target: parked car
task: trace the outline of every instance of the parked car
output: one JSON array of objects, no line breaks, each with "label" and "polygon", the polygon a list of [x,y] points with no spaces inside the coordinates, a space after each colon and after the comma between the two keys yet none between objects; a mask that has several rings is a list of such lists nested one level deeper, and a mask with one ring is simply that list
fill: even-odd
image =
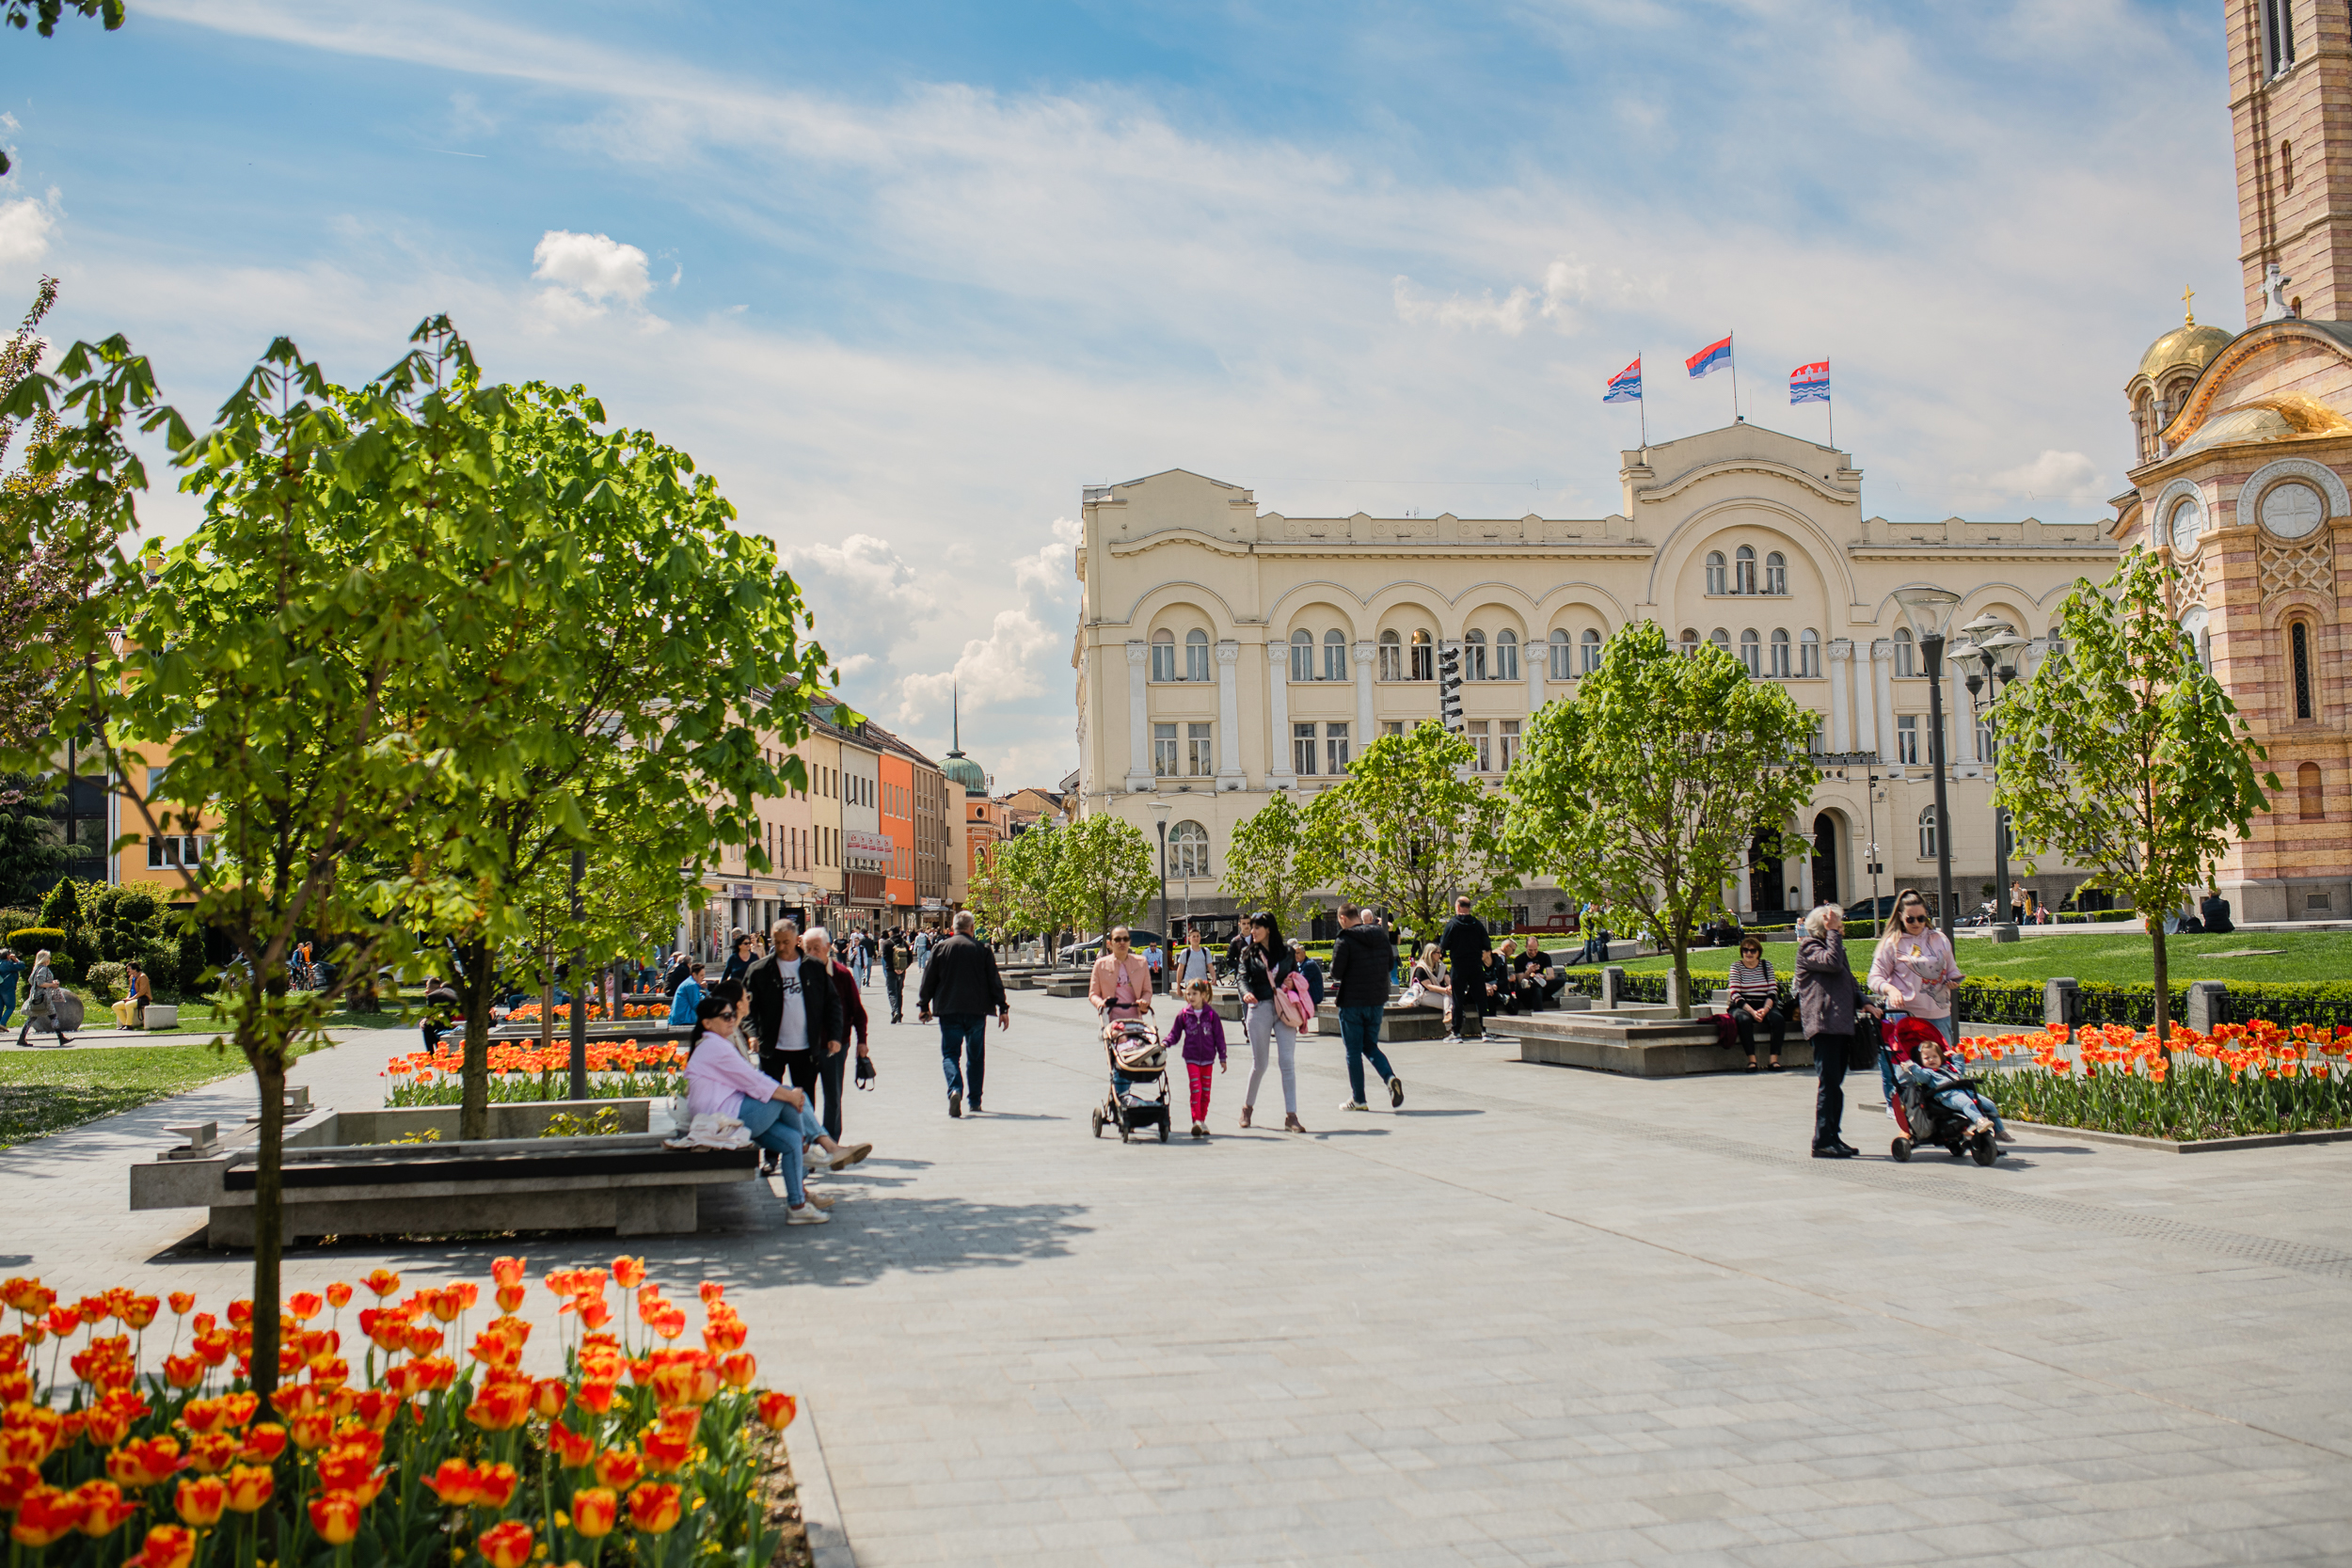
[{"label": "parked car", "polygon": [[1874,899],[1866,899],[1848,906],[1844,917],[1849,921],[1883,921],[1890,917],[1899,895],[1891,894],[1882,895]]},{"label": "parked car", "polygon": [[[1057,958],[1064,967],[1089,966],[1104,950],[1104,939],[1098,938],[1069,945],[1059,951]],[[1140,956],[1150,947],[1160,942],[1163,938],[1156,932],[1138,927],[1129,927],[1132,942],[1131,951]]]}]

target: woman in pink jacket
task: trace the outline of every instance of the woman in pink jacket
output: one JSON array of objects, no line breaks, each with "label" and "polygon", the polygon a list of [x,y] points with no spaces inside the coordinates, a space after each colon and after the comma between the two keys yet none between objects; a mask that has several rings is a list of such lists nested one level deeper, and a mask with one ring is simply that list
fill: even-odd
[{"label": "woman in pink jacket", "polygon": [[1949,940],[1934,924],[1922,895],[1908,889],[1899,897],[1886,933],[1877,944],[1867,977],[1868,988],[1883,999],[1889,1011],[1931,1022],[1953,1044],[1958,1040],[1952,988],[1966,978],[1958,968]]},{"label": "woman in pink jacket", "polygon": [[1092,966],[1089,987],[1089,1002],[1105,1023],[1133,1019],[1152,1011],[1152,985],[1148,962],[1131,951],[1131,937],[1127,927],[1115,927],[1106,938],[1107,950]]}]

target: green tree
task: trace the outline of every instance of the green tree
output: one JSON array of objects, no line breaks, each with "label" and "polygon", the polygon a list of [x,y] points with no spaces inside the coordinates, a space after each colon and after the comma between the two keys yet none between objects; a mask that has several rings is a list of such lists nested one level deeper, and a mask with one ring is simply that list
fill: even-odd
[{"label": "green tree", "polygon": [[1471,768],[1476,755],[1469,741],[1426,720],[1407,734],[1380,736],[1357,756],[1343,781],[1316,794],[1305,810],[1295,865],[1305,886],[1330,888],[1354,902],[1384,908],[1421,941],[1433,940],[1451,914],[1456,895],[1468,895],[1483,917],[1501,916],[1506,894],[1518,886],[1519,873],[1502,838],[1505,802]]},{"label": "green tree", "polygon": [[1274,913],[1286,933],[1303,927],[1311,905],[1308,895],[1311,887],[1301,861],[1307,820],[1290,790],[1276,790],[1263,806],[1234,827],[1226,854],[1226,867],[1218,890],[1232,900],[1244,915],[1262,910]]},{"label": "green tree", "polygon": [[1048,919],[1044,903],[1015,879],[1018,839],[990,845],[983,849],[970,879],[967,903],[980,927],[1001,936],[1016,937],[1041,932]]},{"label": "green tree", "polygon": [[1050,887],[1055,908],[1073,929],[1100,935],[1136,919],[1147,911],[1159,887],[1153,847],[1137,826],[1109,813],[1094,813],[1056,832],[1058,848]]},{"label": "green tree", "polygon": [[56,881],[67,861],[65,847],[47,810],[55,786],[46,779],[25,774],[0,776],[0,906],[36,908]]},{"label": "green tree", "polygon": [[[1605,646],[1599,670],[1581,678],[1575,698],[1549,703],[1528,722],[1518,761],[1510,773],[1510,841],[1526,863],[1602,909],[1612,929],[1641,929],[1672,954],[1683,1017],[1691,1017],[1688,949],[1696,924],[1723,907],[1724,885],[1748,867],[1755,836],[1788,821],[1810,800],[1820,773],[1806,753],[1813,720],[1778,683],[1754,680],[1740,660],[1708,643],[1684,654],[1654,622],[1622,628]],[[1803,841],[1782,832],[1779,854],[1802,853]]]},{"label": "green tree", "polygon": [[2276,775],[2255,771],[2266,755],[2169,611],[2179,576],[2171,566],[2136,546],[2103,588],[2080,578],[2058,612],[2062,644],[1999,698],[1992,715],[1999,745],[1994,800],[2011,814],[2012,832],[2031,875],[2034,858],[2052,850],[2094,873],[2084,884],[2122,892],[2144,916],[2152,945],[2156,1027],[2161,1039],[2169,1037],[2168,956],[2163,921],[2191,888],[2206,881],[2232,840],[2249,837],[2251,816],[2270,809],[2265,791],[2280,788]]},{"label": "green tree", "polygon": [[1065,831],[1041,820],[998,847],[992,863],[1003,878],[1002,913],[1013,929],[1045,936],[1050,954],[1054,940],[1065,927],[1066,915],[1057,892],[1057,876]]}]

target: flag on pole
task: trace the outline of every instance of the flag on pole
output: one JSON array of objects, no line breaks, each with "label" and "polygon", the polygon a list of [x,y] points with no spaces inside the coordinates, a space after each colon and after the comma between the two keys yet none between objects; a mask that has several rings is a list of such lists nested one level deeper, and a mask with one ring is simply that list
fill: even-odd
[{"label": "flag on pole", "polygon": [[1642,402],[1642,383],[1641,361],[1638,356],[1633,361],[1608,381],[1603,403]]},{"label": "flag on pole", "polygon": [[1699,351],[1685,361],[1689,373],[1694,379],[1732,366],[1732,335],[1728,335],[1724,339]]},{"label": "flag on pole", "polygon": [[1828,360],[1797,367],[1791,373],[1789,387],[1791,404],[1812,402],[1829,403],[1831,399],[1830,366]]}]

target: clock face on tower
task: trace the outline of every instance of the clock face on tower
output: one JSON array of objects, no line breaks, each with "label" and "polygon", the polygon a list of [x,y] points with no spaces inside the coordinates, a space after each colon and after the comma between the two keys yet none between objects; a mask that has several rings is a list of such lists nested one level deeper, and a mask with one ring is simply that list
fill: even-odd
[{"label": "clock face on tower", "polygon": [[2260,504],[2260,517],[2263,525],[2279,537],[2291,539],[2303,537],[2316,530],[2326,518],[2327,508],[2319,493],[2307,484],[2288,481],[2275,485],[2263,496]]},{"label": "clock face on tower", "polygon": [[2185,555],[2195,551],[2203,525],[2203,510],[2195,498],[2185,498],[2173,505],[2169,517],[2170,541],[2176,553]]}]

